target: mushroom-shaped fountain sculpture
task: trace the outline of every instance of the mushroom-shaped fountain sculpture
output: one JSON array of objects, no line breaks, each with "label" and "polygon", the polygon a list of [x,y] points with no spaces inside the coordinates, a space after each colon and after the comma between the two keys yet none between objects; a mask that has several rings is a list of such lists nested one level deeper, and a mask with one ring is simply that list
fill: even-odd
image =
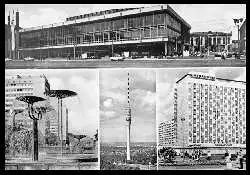
[{"label": "mushroom-shaped fountain sculpture", "polygon": [[33,104],[37,102],[47,100],[41,97],[35,96],[20,96],[16,98],[17,100],[22,101],[28,104],[28,115],[33,121],[33,155],[32,159],[35,161],[38,161],[38,127],[37,129],[38,121],[36,121],[42,118],[42,113],[40,110],[37,114],[37,116],[35,116],[35,110]]},{"label": "mushroom-shaped fountain sculpture", "polygon": [[[61,146],[61,155],[63,155],[63,139],[62,122],[62,99],[65,98],[73,96],[76,96],[77,94],[76,92],[68,90],[49,90],[51,91],[47,91],[46,94],[48,96],[57,98],[58,102],[58,136],[60,136]],[[60,124],[60,129],[59,128],[59,122]],[[60,133],[59,135],[59,130],[60,132]],[[60,119],[60,123],[59,121]]]}]

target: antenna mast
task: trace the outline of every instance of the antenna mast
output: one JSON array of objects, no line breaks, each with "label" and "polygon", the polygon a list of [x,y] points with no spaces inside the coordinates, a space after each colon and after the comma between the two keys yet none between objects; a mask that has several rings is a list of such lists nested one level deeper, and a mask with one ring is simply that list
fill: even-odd
[{"label": "antenna mast", "polygon": [[128,111],[126,119],[127,123],[127,129],[126,127],[127,131],[127,161],[130,160],[130,135],[131,119],[131,115],[130,100],[130,80],[129,71],[128,74],[128,82],[127,95]]}]

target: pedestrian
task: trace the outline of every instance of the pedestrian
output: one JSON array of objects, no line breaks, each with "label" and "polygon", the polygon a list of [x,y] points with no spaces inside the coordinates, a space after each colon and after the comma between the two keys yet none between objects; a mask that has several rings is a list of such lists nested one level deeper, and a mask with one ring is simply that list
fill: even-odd
[{"label": "pedestrian", "polygon": [[207,160],[210,161],[211,159],[211,153],[212,152],[208,151],[207,156]]},{"label": "pedestrian", "polygon": [[239,163],[240,164],[239,169],[243,169],[243,160],[242,151],[241,149],[238,155]]}]

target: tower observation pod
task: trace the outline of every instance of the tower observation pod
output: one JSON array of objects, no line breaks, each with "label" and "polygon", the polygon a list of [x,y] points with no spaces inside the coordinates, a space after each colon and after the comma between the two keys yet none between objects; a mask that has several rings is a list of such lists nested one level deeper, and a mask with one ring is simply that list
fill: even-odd
[{"label": "tower observation pod", "polygon": [[131,160],[130,155],[130,135],[131,119],[131,115],[130,100],[130,90],[129,86],[130,88],[129,84],[130,80],[129,82],[129,71],[128,73],[128,89],[127,94],[128,112],[126,117],[127,127],[126,125],[127,135],[127,161]]}]

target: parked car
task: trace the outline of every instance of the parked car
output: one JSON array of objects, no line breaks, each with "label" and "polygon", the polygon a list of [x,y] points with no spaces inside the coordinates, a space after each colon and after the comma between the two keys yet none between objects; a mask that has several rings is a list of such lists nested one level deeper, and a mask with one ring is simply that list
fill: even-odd
[{"label": "parked car", "polygon": [[123,61],[125,58],[121,56],[116,56],[114,57],[110,57],[110,60],[113,61]]},{"label": "parked car", "polygon": [[24,60],[29,61],[33,61],[35,59],[31,57],[25,57]]},{"label": "parked car", "polygon": [[5,58],[5,61],[11,61],[13,59],[7,58]]}]

